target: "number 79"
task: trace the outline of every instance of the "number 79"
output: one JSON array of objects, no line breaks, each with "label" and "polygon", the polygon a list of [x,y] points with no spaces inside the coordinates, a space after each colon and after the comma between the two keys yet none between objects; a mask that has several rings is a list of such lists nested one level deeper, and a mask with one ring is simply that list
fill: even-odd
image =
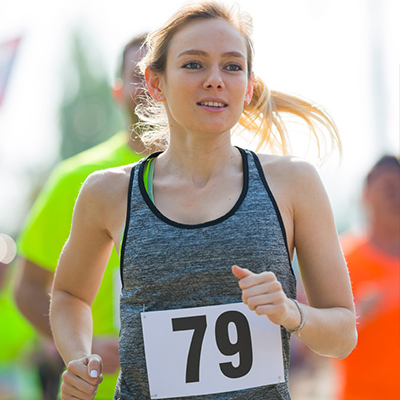
[{"label": "number 79", "polygon": [[[228,311],[221,314],[217,319],[215,325],[215,338],[218,349],[224,356],[232,356],[239,353],[239,364],[236,368],[231,362],[225,362],[219,364],[222,373],[229,378],[239,378],[245,376],[251,369],[253,362],[252,344],[249,324],[246,317],[241,313],[237,311]],[[190,347],[188,353],[186,369],[186,383],[199,382],[199,375],[201,352],[204,337],[207,327],[206,315],[200,315],[191,317],[175,318],[172,319],[172,327],[173,331],[194,330]],[[237,332],[237,339],[236,343],[232,343],[229,338],[228,325],[231,323],[235,324]]]}]

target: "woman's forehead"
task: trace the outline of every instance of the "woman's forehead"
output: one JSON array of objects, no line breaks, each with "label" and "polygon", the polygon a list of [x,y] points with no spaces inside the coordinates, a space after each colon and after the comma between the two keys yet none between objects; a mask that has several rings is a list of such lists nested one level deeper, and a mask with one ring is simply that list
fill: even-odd
[{"label": "woman's forehead", "polygon": [[170,56],[179,57],[183,52],[192,51],[202,51],[208,53],[212,52],[223,53],[239,53],[246,57],[246,46],[245,39],[241,33],[228,22],[222,19],[198,19],[188,23],[176,32],[171,41],[169,49]]}]

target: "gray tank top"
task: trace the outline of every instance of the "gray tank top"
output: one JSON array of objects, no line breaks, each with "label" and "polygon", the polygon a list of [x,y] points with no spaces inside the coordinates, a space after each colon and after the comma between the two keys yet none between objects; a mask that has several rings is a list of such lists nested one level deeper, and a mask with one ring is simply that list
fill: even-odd
[{"label": "gray tank top", "polygon": [[[241,291],[238,285],[238,280],[231,272],[231,265],[238,265],[257,273],[268,271],[274,272],[288,297],[296,298],[296,280],[291,265],[283,222],[279,210],[265,178],[257,154],[239,148],[243,162],[243,188],[240,196],[233,208],[226,214],[215,220],[195,225],[189,225],[175,222],[160,213],[150,199],[145,189],[143,175],[146,159],[142,160],[132,168],[128,197],[128,207],[125,231],[121,251],[121,272],[122,288],[120,302],[121,329],[119,346],[121,367],[114,400],[150,399],[141,317],[141,312],[167,310],[228,304],[241,302]],[[290,399],[288,388],[288,375],[290,363],[290,334],[281,326],[285,381],[281,383],[236,391],[198,396],[178,397],[182,399],[258,399]],[[156,157],[159,153],[154,153],[148,157]]]}]

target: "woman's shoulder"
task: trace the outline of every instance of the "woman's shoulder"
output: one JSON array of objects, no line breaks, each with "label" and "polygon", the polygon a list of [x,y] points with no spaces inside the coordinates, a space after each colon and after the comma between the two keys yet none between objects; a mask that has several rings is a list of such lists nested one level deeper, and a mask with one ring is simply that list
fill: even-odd
[{"label": "woman's shoulder", "polygon": [[295,181],[313,180],[318,179],[319,175],[314,165],[307,161],[294,156],[288,155],[284,156],[267,154],[257,154],[265,174],[282,179],[283,178],[292,182]]},{"label": "woman's shoulder", "polygon": [[109,203],[114,203],[118,199],[125,196],[128,189],[132,168],[137,164],[131,164],[122,166],[110,168],[93,172],[87,177],[82,186],[79,196],[84,198],[86,202],[91,202],[93,206],[103,206]]},{"label": "woman's shoulder", "polygon": [[133,168],[137,163],[117,167],[109,168],[92,172],[86,179],[82,187],[82,189],[101,192],[110,190],[111,189],[115,190],[121,185],[129,183],[131,172]]},{"label": "woman's shoulder", "polygon": [[325,188],[315,166],[309,162],[293,156],[282,156],[261,154],[259,157],[265,176],[273,193],[291,209],[305,206],[312,203],[311,198],[320,201],[327,197]]},{"label": "woman's shoulder", "polygon": [[330,208],[329,199],[324,186],[315,166],[310,162],[291,156],[259,155],[260,160],[266,179],[283,214],[288,216],[287,220],[296,220],[299,227],[303,221],[309,222],[309,218],[318,214],[326,216]]},{"label": "woman's shoulder", "polygon": [[117,237],[120,232],[120,226],[122,226],[125,218],[126,207],[131,173],[134,164],[96,171],[90,174],[86,179],[81,188],[75,208],[74,215],[79,220],[85,221],[96,230],[108,231],[111,237]]}]

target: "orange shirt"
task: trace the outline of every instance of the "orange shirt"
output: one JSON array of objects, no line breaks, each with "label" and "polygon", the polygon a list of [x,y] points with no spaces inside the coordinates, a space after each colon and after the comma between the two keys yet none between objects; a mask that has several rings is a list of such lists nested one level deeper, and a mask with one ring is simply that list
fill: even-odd
[{"label": "orange shirt", "polygon": [[[343,250],[347,261],[354,292],[356,307],[358,315],[358,343],[355,350],[345,359],[338,362],[343,374],[343,389],[341,400],[355,400],[400,399],[400,272],[400,259],[383,253],[366,239],[344,238],[342,242]],[[367,306],[368,310],[363,311]]]}]

